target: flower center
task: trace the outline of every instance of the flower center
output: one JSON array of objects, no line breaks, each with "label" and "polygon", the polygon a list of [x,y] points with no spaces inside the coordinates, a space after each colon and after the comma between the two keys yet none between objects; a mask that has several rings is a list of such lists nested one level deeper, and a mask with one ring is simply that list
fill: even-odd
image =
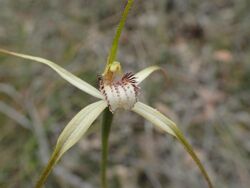
[{"label": "flower center", "polygon": [[133,108],[134,104],[137,102],[137,98],[139,90],[134,74],[130,73],[126,73],[121,79],[121,80],[113,82],[107,81],[101,77],[99,77],[99,88],[105,97],[106,100],[109,106],[110,111],[113,112],[118,108],[122,108],[127,110]]}]

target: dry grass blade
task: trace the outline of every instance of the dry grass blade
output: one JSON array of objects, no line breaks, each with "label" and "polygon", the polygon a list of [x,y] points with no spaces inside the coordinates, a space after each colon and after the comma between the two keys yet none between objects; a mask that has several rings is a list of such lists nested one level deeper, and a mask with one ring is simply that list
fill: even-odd
[{"label": "dry grass blade", "polygon": [[93,122],[103,110],[107,107],[107,103],[105,101],[101,100],[102,101],[99,101],[89,105],[82,110],[70,121],[61,134],[58,140],[54,151],[50,159],[48,164],[45,168],[41,176],[36,185],[36,188],[41,188],[43,185],[49,174],[62,155],[77,142],[78,142],[81,137],[85,134],[87,130]]},{"label": "dry grass blade", "polygon": [[71,73],[53,62],[43,58],[27,55],[14,52],[6,50],[0,48],[0,52],[6,54],[18,57],[25,59],[31,60],[47,65],[57,72],[60,76],[76,87],[85,92],[95,97],[102,99],[104,98],[102,94],[95,88],[86,82],[81,79],[77,77]]},{"label": "dry grass blade", "polygon": [[16,101],[17,103],[18,101],[21,97],[19,93],[18,93],[14,87],[6,83],[0,83],[0,92],[5,94],[11,97],[12,97],[12,99]]},{"label": "dry grass blade", "polygon": [[155,109],[151,108],[151,107],[140,102],[136,102],[135,107],[134,106],[133,111],[139,114],[151,122],[158,127],[162,129],[168,133],[176,137],[181,143],[184,147],[185,149],[190,155],[199,168],[201,172],[206,180],[208,184],[209,188],[213,188],[211,181],[204,167],[199,159],[193,150],[192,147],[187,141],[182,133],[173,121],[172,121]]},{"label": "dry grass blade", "polygon": [[28,119],[22,114],[10,106],[1,101],[0,102],[0,112],[4,114],[9,117],[15,121],[20,125],[26,129],[31,129],[30,123],[29,119]]}]

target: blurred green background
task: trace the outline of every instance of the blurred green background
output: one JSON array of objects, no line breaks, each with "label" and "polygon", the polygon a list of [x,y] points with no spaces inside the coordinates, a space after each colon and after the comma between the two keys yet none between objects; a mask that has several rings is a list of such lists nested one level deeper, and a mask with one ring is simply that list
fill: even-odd
[{"label": "blurred green background", "polygon": [[[206,167],[216,188],[248,188],[250,184],[250,52],[250,0],[213,0],[209,1],[187,0],[166,0],[150,1],[136,0],[121,38],[118,59],[122,64],[125,72],[131,71],[136,72],[145,67],[155,64],[162,66],[167,72],[168,81],[156,73],[143,83],[140,99],[158,109],[176,122],[185,134]],[[45,66],[0,54],[0,188],[28,188],[33,186],[48,158],[59,134],[70,119],[82,108],[96,100],[67,83]],[[0,0],[0,47],[49,59],[59,64],[90,83],[97,86],[97,75],[103,71],[106,59],[119,18],[126,1],[108,0],[52,0]],[[138,188],[195,188],[206,187],[206,183],[196,166],[178,142],[170,136],[153,129],[152,125],[133,113],[120,111],[116,113],[111,135],[108,175],[110,188]],[[64,156],[48,180],[45,187],[76,188],[92,188],[99,187],[100,139],[100,117],[86,136]]]}]

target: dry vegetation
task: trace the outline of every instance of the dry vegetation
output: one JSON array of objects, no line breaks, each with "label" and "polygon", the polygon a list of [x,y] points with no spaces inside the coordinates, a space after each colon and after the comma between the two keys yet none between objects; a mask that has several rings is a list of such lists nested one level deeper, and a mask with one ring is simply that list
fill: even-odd
[{"label": "dry vegetation", "polygon": [[[156,63],[168,71],[168,81],[165,83],[162,77],[156,74],[142,87],[146,92],[142,93],[140,98],[163,112],[177,122],[193,146],[208,170],[216,187],[221,188],[247,188],[250,184],[250,104],[250,2],[246,0],[215,0],[209,1],[187,0],[168,0],[148,1],[136,0],[121,40],[119,59],[122,63],[125,71],[137,70]],[[49,155],[61,130],[77,111],[94,100],[63,81],[48,68],[37,64],[27,63],[23,60],[0,55],[0,187],[21,188],[32,187]],[[65,0],[0,0],[0,47],[51,59],[91,83],[96,84],[97,72],[101,73],[123,5],[125,1],[108,0],[104,1],[78,0],[71,1]],[[136,115],[127,112],[121,114],[120,119],[116,118],[111,135],[108,176],[111,188],[135,188],[139,187],[150,188],[198,188],[206,186],[197,168],[178,142],[170,136],[166,136]],[[94,188],[99,186],[100,139],[100,118],[91,132],[63,157],[54,173],[50,177],[46,187],[77,188]]]}]

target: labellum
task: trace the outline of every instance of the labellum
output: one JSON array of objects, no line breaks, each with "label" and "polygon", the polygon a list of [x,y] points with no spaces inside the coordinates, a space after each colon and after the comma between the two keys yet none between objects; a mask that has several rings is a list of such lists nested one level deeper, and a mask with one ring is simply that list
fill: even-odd
[{"label": "labellum", "polygon": [[128,110],[132,109],[137,101],[138,97],[139,89],[138,84],[136,80],[136,78],[133,73],[129,72],[131,73],[126,73],[122,78],[117,81],[104,79],[106,78],[102,76],[102,77],[97,78],[99,79],[99,89],[104,96],[105,96],[105,100],[107,101],[109,108],[111,112],[115,112],[116,109],[121,108]]}]

